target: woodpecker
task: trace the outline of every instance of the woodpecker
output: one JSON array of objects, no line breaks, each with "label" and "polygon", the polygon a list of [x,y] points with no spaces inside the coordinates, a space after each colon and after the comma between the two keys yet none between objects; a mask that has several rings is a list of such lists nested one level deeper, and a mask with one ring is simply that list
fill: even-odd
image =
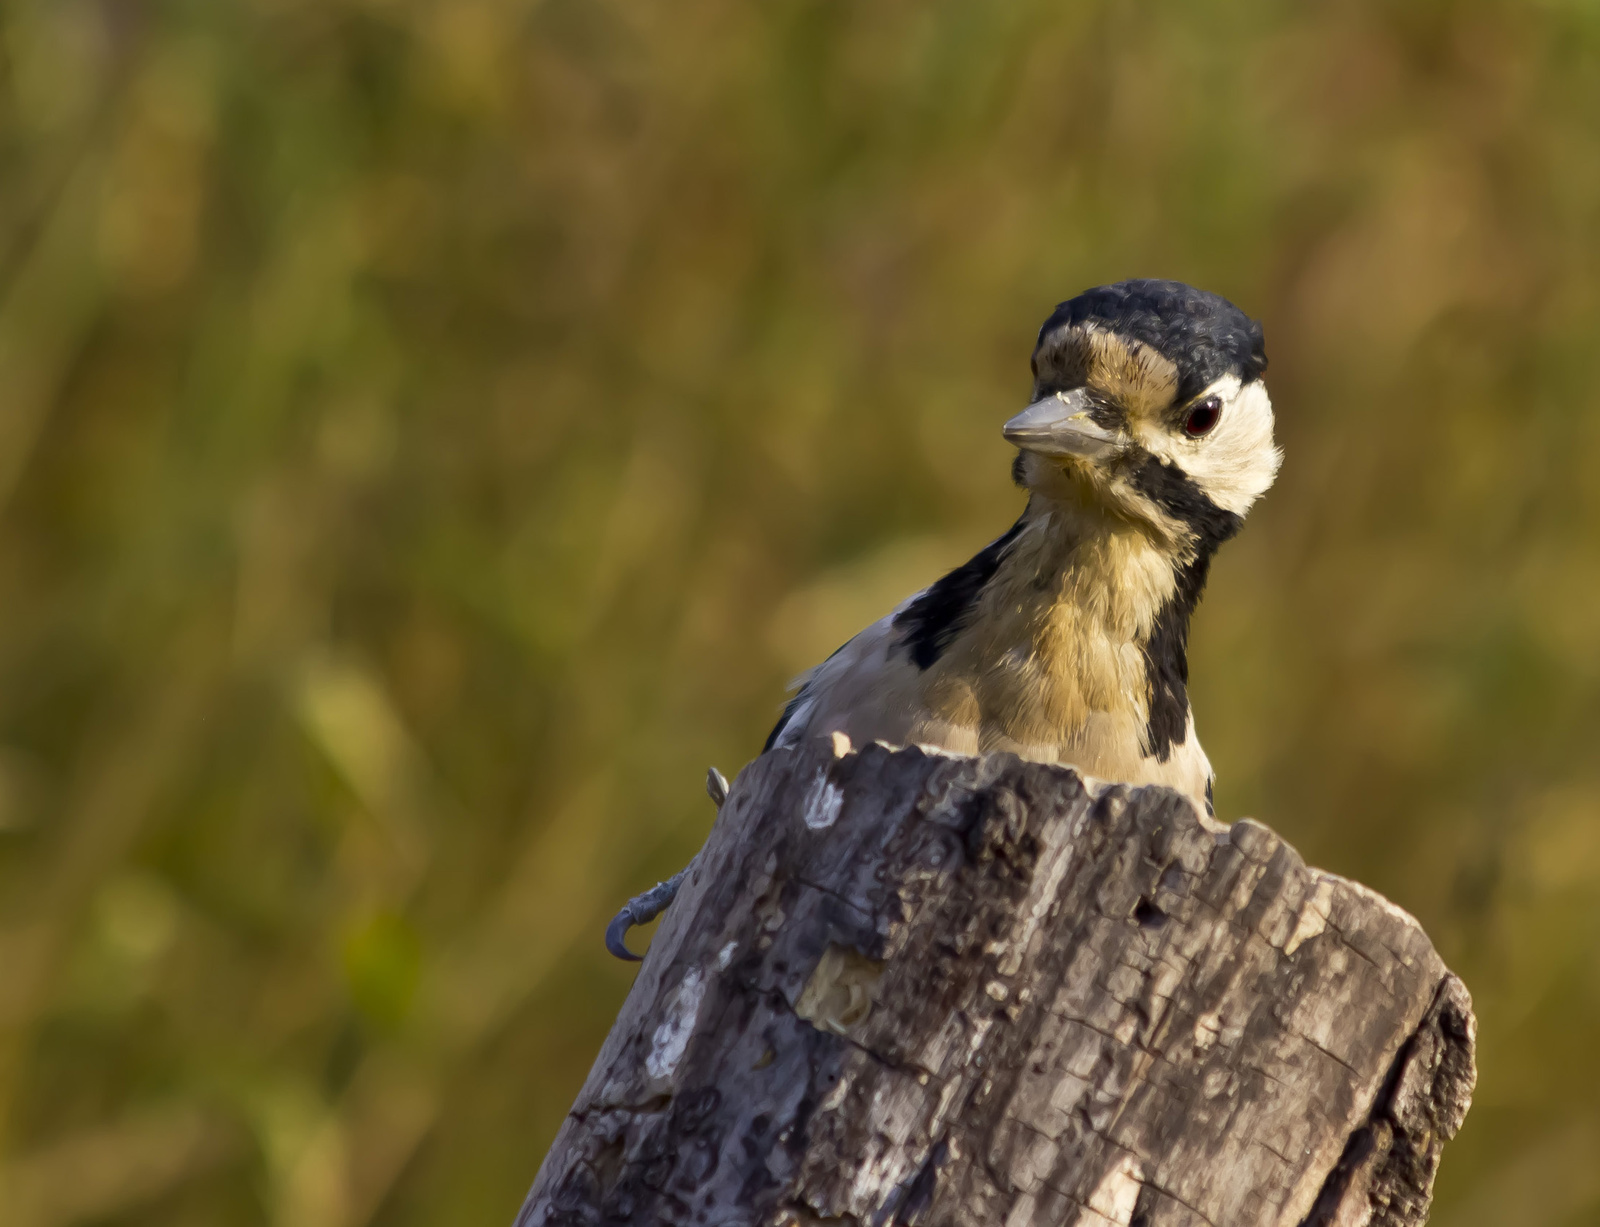
[{"label": "woodpecker", "polygon": [[[1057,306],[1040,329],[1033,355],[1030,403],[1003,426],[1003,436],[1018,448],[1011,474],[1029,496],[1019,520],[970,560],[912,596],[803,676],[763,750],[840,732],[855,746],[877,741],[967,754],[1008,751],[1027,759],[1064,764],[1102,781],[1166,785],[1185,793],[1210,817],[1214,774],[1197,738],[1188,692],[1188,628],[1217,548],[1238,532],[1250,507],[1271,486],[1281,462],[1263,373],[1267,364],[1261,326],[1223,297],[1172,281],[1139,279],[1091,289]],[[620,937],[669,902],[681,875],[626,907],[608,930],[608,947],[628,958]]]}]

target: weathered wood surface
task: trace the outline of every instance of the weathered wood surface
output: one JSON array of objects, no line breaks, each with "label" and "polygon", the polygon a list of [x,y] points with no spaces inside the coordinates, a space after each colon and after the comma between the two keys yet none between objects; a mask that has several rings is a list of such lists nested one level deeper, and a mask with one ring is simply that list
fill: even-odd
[{"label": "weathered wood surface", "polygon": [[686,886],[659,929],[633,989],[523,1207],[518,1227],[590,1224],[1130,1225],[1411,1224],[1424,1222],[1440,1148],[1462,1122],[1474,1080],[1471,1002],[1413,919],[1364,887],[1311,869],[1274,833],[1250,821],[1209,829],[1180,795],[1156,788],[1086,787],[1074,772],[998,755],[970,760],[874,746],[840,757],[821,742],[765,755],[742,773]]}]

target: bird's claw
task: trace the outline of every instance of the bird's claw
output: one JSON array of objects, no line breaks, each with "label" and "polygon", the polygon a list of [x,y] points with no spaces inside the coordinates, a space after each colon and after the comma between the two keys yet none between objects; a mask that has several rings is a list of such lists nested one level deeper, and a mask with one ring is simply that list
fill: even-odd
[{"label": "bird's claw", "polygon": [[604,939],[607,950],[615,957],[623,961],[642,961],[642,956],[634,954],[627,946],[625,939],[628,932],[635,923],[628,908],[624,907],[607,926]]},{"label": "bird's claw", "polygon": [[713,766],[708,768],[706,780],[706,792],[716,807],[720,810],[727,797],[729,789],[729,782],[717,768]]},{"label": "bird's claw", "polygon": [[606,946],[611,955],[626,961],[640,961],[642,957],[628,950],[625,939],[629,929],[647,923],[661,914],[670,904],[688,871],[687,867],[671,878],[630,900],[608,924],[605,935]]},{"label": "bird's claw", "polygon": [[[667,880],[628,901],[606,927],[605,946],[615,958],[626,961],[641,961],[642,956],[634,954],[626,945],[626,936],[631,928],[648,923],[668,908],[693,865],[693,862]],[[707,772],[706,791],[719,810],[726,799],[729,786],[727,779],[714,766]]]}]

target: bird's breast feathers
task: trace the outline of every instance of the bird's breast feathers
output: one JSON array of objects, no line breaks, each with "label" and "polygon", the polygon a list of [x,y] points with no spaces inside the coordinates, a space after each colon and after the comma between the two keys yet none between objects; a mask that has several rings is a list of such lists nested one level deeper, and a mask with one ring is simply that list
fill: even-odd
[{"label": "bird's breast feathers", "polygon": [[1073,546],[1049,516],[1024,521],[979,556],[865,630],[807,675],[770,744],[789,745],[803,738],[842,731],[854,743],[918,744],[956,753],[1013,752],[1028,759],[1069,764],[1097,778],[1174,786],[1202,800],[1211,770],[1188,722],[1183,740],[1161,757],[1149,743],[1151,687],[1145,650],[1160,609],[1173,597],[1175,581],[1169,561],[1136,530],[1079,536]]}]

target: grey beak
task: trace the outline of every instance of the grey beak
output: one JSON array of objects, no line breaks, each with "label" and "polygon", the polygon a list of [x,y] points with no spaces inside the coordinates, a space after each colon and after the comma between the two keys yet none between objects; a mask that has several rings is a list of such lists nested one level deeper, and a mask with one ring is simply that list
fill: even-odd
[{"label": "grey beak", "polygon": [[1006,439],[1021,448],[1053,456],[1072,456],[1096,460],[1115,450],[1124,440],[1120,432],[1104,428],[1090,418],[1088,398],[1083,388],[1049,395],[1031,404],[1004,425],[1003,432]]}]

